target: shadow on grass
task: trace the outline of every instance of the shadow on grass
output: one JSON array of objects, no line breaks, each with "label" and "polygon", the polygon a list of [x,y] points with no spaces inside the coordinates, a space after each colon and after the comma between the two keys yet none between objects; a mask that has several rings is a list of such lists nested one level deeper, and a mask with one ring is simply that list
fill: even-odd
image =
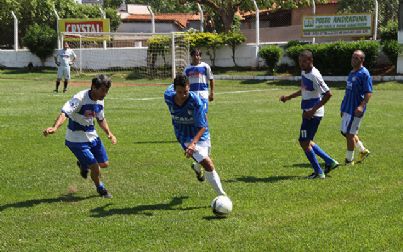
[{"label": "shadow on grass", "polygon": [[76,196],[72,193],[68,193],[70,194],[63,195],[59,197],[55,198],[51,198],[39,199],[29,200],[13,203],[8,204],[0,206],[0,212],[9,208],[24,208],[33,207],[40,204],[46,203],[50,204],[51,203],[58,203],[63,202],[68,203],[77,202],[85,200],[96,197],[100,197],[98,195],[94,195],[85,197]]},{"label": "shadow on grass", "polygon": [[95,208],[91,210],[91,217],[95,217],[99,218],[102,217],[106,217],[114,215],[135,215],[142,214],[146,216],[153,216],[153,211],[179,211],[177,210],[184,211],[199,209],[207,207],[189,207],[185,208],[179,207],[183,202],[183,200],[188,198],[187,196],[175,197],[168,203],[161,203],[145,205],[140,205],[133,207],[127,208],[123,208],[105,209],[113,204],[110,203],[100,207]]},{"label": "shadow on grass", "polygon": [[[282,167],[295,168],[311,168],[311,164],[309,163],[297,163],[295,164],[289,165],[285,165]],[[321,166],[323,166],[322,164]]]},{"label": "shadow on grass", "polygon": [[177,141],[175,140],[159,141],[155,140],[157,141],[135,141],[134,144],[166,144],[177,143]]},{"label": "shadow on grass", "polygon": [[301,177],[297,176],[274,176],[262,178],[260,178],[252,176],[245,176],[241,177],[228,180],[225,180],[225,182],[232,183],[238,182],[251,183],[275,183],[284,180],[290,180],[301,179]]},{"label": "shadow on grass", "polygon": [[204,220],[211,221],[220,220],[227,219],[227,217],[217,216],[213,215],[211,216],[207,216],[203,217]]}]

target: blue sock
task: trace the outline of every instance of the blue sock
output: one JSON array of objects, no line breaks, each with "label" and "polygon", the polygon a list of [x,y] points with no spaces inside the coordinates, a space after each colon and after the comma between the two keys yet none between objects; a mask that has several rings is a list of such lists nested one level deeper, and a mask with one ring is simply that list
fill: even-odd
[{"label": "blue sock", "polygon": [[306,151],[305,152],[305,153],[313,168],[315,172],[315,173],[320,174],[324,173],[323,172],[319,164],[314,151],[312,150],[314,149],[310,149]]},{"label": "blue sock", "polygon": [[99,186],[96,186],[98,190],[99,189],[104,189],[105,188],[103,182],[100,182]]},{"label": "blue sock", "polygon": [[326,164],[330,164],[333,163],[334,160],[325,152],[318,146],[320,145],[314,144],[312,147],[312,148],[315,153],[316,154],[324,160]]}]

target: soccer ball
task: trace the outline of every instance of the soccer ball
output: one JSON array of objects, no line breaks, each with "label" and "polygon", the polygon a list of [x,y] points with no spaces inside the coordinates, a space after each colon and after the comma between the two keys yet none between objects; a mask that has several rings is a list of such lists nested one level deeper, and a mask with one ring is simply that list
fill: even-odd
[{"label": "soccer ball", "polygon": [[223,195],[219,195],[221,196],[218,196],[212,200],[211,205],[212,210],[215,215],[221,217],[225,217],[229,215],[232,211],[233,206],[232,202],[229,197]]}]

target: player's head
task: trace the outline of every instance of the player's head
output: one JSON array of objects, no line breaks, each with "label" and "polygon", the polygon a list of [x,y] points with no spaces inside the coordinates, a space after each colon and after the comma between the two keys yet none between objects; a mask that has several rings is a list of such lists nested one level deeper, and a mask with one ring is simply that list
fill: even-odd
[{"label": "player's head", "polygon": [[101,75],[98,75],[92,79],[91,92],[91,98],[94,100],[103,100],[107,94],[111,86],[112,82],[109,76],[103,74],[99,74]]},{"label": "player's head", "polygon": [[351,62],[352,67],[355,69],[359,69],[363,64],[365,60],[365,53],[361,50],[355,50],[352,55]]},{"label": "player's head", "polygon": [[195,49],[192,49],[190,53],[192,60],[192,64],[199,64],[201,62],[201,58],[202,54],[201,50],[197,48],[193,48]]},{"label": "player's head", "polygon": [[64,42],[63,47],[65,50],[69,48],[69,44],[66,42]]},{"label": "player's head", "polygon": [[312,69],[313,65],[313,55],[311,51],[309,50],[303,50],[299,55],[299,65],[301,69],[301,70],[308,71]]},{"label": "player's head", "polygon": [[189,95],[190,87],[189,82],[186,76],[182,74],[178,74],[174,80],[174,89],[176,92],[176,96],[181,100],[186,100]]}]

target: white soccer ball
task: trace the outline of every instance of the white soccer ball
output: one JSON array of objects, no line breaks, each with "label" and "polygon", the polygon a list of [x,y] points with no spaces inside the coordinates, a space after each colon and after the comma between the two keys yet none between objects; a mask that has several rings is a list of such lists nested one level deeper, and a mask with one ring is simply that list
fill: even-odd
[{"label": "white soccer ball", "polygon": [[233,206],[232,202],[229,197],[228,197],[224,195],[219,195],[221,196],[218,196],[212,200],[211,205],[212,210],[215,215],[221,217],[225,217],[231,213],[233,208]]}]

